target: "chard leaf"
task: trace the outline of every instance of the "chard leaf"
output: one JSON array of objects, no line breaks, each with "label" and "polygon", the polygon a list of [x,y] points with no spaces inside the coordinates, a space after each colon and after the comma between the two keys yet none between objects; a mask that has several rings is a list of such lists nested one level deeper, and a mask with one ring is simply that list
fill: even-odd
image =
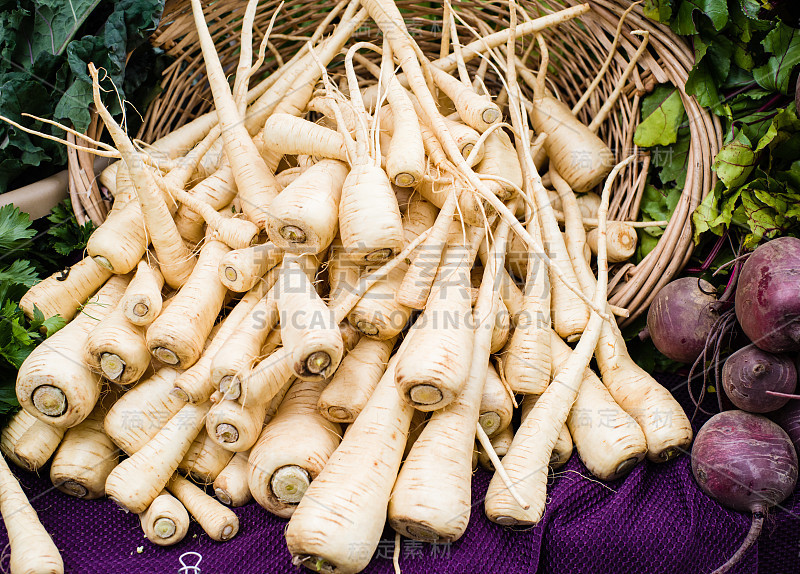
[{"label": "chard leaf", "polygon": [[638,229],[639,241],[634,261],[639,262],[657,246],[659,238],[651,234],[645,229]]},{"label": "chard leaf", "polygon": [[667,23],[672,15],[672,8],[669,0],[645,0],[642,9],[645,16],[656,21]]},{"label": "chard leaf", "polygon": [[732,124],[733,127],[741,130],[744,136],[751,142],[759,142],[765,136],[772,125],[775,113],[771,111],[759,111],[757,110],[749,114],[741,116],[741,119],[735,120]]},{"label": "chard leaf", "polygon": [[752,70],[756,63],[755,52],[749,44],[757,32],[767,30],[771,27],[770,23],[752,19],[746,15],[741,4],[734,2],[729,4],[730,12],[730,19],[728,25],[725,30],[726,37],[730,39],[734,45],[733,62],[742,69],[748,71]]},{"label": "chard leaf", "polygon": [[717,31],[721,30],[728,22],[728,8],[726,0],[681,0],[674,18],[672,25],[674,31],[679,34],[685,35],[694,34],[698,32],[696,20],[704,15],[710,20],[713,26]]},{"label": "chard leaf", "polygon": [[145,40],[155,29],[160,19],[165,0],[122,0],[114,4],[114,9],[102,29],[102,33],[94,36],[87,36],[71,42],[66,50],[67,60],[73,81],[58,102],[54,114],[57,119],[69,121],[80,131],[85,130],[90,120],[88,109],[92,103],[91,85],[88,73],[88,63],[93,61],[98,68],[102,67],[119,92],[119,96],[112,92],[104,94],[104,102],[113,115],[120,112],[119,100],[126,98],[125,73],[127,54],[143,44]]},{"label": "chard leaf", "polygon": [[779,171],[774,173],[775,178],[790,187],[800,190],[800,158],[788,166],[787,171]]},{"label": "chard leaf", "polygon": [[28,55],[32,62],[44,55],[57,56],[63,53],[67,45],[94,8],[99,4],[99,0],[36,0],[32,28],[28,33]]},{"label": "chard leaf", "polygon": [[800,130],[800,123],[795,112],[792,108],[787,108],[776,114],[772,122],[766,132],[759,141],[757,146],[756,151],[760,151],[768,147],[773,150],[778,146],[790,142],[796,142],[796,135]]},{"label": "chard leaf", "polygon": [[742,191],[741,197],[743,210],[747,220],[750,232],[745,238],[744,245],[749,248],[753,248],[764,239],[769,239],[778,235],[782,229],[785,222],[785,219],[783,215],[770,206],[762,202],[756,195],[753,190],[748,188]]},{"label": "chard leaf", "polygon": [[697,244],[701,235],[707,231],[711,232],[717,235],[722,235],[724,229],[730,226],[734,211],[741,191],[737,190],[731,195],[723,197],[724,186],[720,183],[703,200],[692,215],[694,233],[693,238]]},{"label": "chard leaf", "polygon": [[[681,190],[677,188],[659,189],[651,185],[646,185],[640,206],[643,221],[654,221],[669,220],[681,197]],[[665,232],[663,227],[648,227],[638,229],[639,241],[636,257],[639,261],[651,251],[657,243],[659,237]]]},{"label": "chard leaf", "polygon": [[675,143],[677,139],[678,129],[685,116],[685,111],[678,90],[671,86],[659,86],[642,101],[642,119],[634,135],[634,143],[639,146],[650,147],[657,145],[663,146]]},{"label": "chard leaf", "polygon": [[659,189],[651,185],[647,185],[644,190],[640,206],[640,210],[649,217],[651,221],[669,220],[681,197],[681,190],[677,188],[663,189]]},{"label": "chard leaf", "polygon": [[771,55],[767,63],[753,70],[754,79],[759,85],[768,90],[788,94],[791,73],[800,60],[800,31],[778,21],[776,26],[768,33],[762,42],[765,52]]},{"label": "chard leaf", "polygon": [[656,147],[651,150],[651,158],[652,164],[660,169],[660,179],[663,184],[667,184],[674,183],[676,187],[681,188],[685,185],[686,174],[688,165],[688,154],[690,147],[690,131],[688,127],[683,127],[678,130],[676,142],[668,146]]},{"label": "chard leaf", "polygon": [[[121,99],[132,101],[143,112],[143,102],[152,91],[141,89],[144,84],[153,85],[164,64],[155,62],[155,50],[146,45],[146,39],[157,26],[163,10],[164,0],[122,0],[115,2],[90,0],[0,0],[0,114],[43,132],[63,136],[62,131],[19,116],[24,112],[59,121],[82,131],[89,125],[92,100],[86,67],[91,60],[105,68],[113,80]],[[15,178],[28,169],[30,173],[22,184],[38,180],[59,170],[67,159],[61,144],[26,134],[2,122],[0,126],[0,193],[5,192]],[[120,112],[117,93],[104,92],[104,101],[112,112]],[[129,85],[126,73],[129,64],[137,69]]]},{"label": "chard leaf", "polygon": [[720,96],[719,87],[725,84],[731,69],[731,61],[733,53],[733,45],[731,41],[721,36],[715,37],[713,42],[707,42],[697,35],[693,38],[695,46],[695,66],[690,72],[685,86],[686,92],[690,95],[694,95],[702,106],[710,108],[718,115],[725,115],[725,108],[723,100]]},{"label": "chard leaf", "polygon": [[758,15],[762,7],[758,0],[739,0],[739,4],[743,12],[749,19],[758,20]]},{"label": "chard leaf", "polygon": [[23,20],[29,13],[22,7],[18,6],[15,8],[7,7],[0,11],[0,57],[3,61],[10,62],[18,42],[18,32]]},{"label": "chard leaf", "polygon": [[717,175],[728,188],[735,187],[743,184],[754,168],[757,160],[757,156],[743,132],[739,131],[734,139],[723,147],[717,155],[712,166]]}]

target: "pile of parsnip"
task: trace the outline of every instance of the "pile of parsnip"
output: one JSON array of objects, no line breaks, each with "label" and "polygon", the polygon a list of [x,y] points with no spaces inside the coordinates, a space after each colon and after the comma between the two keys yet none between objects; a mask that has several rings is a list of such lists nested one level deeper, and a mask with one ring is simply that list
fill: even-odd
[{"label": "pile of parsnip", "polygon": [[[399,535],[429,542],[453,542],[464,533],[470,513],[471,475],[479,457],[494,473],[484,505],[488,518],[502,525],[533,525],[543,517],[548,470],[566,462],[574,444],[584,464],[598,479],[618,479],[644,458],[665,462],[687,447],[693,435],[688,421],[671,394],[630,359],[607,298],[608,261],[620,256],[611,230],[631,226],[606,220],[613,179],[633,158],[618,163],[595,132],[612,110],[626,78],[590,127],[579,122],[572,110],[545,88],[548,55],[542,31],[588,12],[586,3],[532,20],[511,0],[509,30],[474,29],[477,40],[460,45],[454,9],[447,9],[442,58],[429,62],[414,42],[392,0],[343,0],[288,62],[255,86],[248,81],[263,61],[268,33],[254,52],[252,25],[258,2],[250,0],[242,23],[241,56],[231,88],[216,52],[198,0],[191,2],[216,109],[149,145],[133,141],[102,105],[103,73],[90,65],[95,104],[114,145],[94,141],[96,153],[119,159],[101,177],[115,197],[112,212],[89,240],[86,259],[33,287],[20,303],[27,314],[61,315],[69,324],[35,349],[19,371],[15,389],[22,408],[2,434],[2,451],[17,465],[36,471],[52,457],[49,476],[59,489],[83,499],[107,496],[140,518],[144,532],[154,544],[174,544],[186,534],[190,514],[218,542],[232,539],[240,525],[230,508],[254,499],[270,512],[289,519],[285,538],[296,563],[324,572],[357,573],[367,566],[387,520]],[[61,559],[3,461],[0,504],[11,538],[12,572],[61,572]],[[369,17],[382,29],[382,46],[351,39]],[[534,48],[542,65],[536,73],[523,65]],[[196,485],[213,483],[216,500]],[[515,407],[522,411],[518,428],[511,427]],[[524,36],[527,53],[514,54]],[[588,368],[594,356],[599,374]],[[503,86],[490,94],[486,84]]]}]

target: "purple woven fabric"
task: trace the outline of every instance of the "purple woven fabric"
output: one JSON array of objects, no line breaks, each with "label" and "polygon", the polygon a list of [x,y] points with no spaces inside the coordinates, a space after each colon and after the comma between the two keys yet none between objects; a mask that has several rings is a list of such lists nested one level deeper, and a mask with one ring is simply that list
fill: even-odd
[{"label": "purple woven fabric", "polygon": [[[725,509],[702,493],[693,481],[688,455],[663,465],[641,464],[623,480],[602,484],[593,480],[575,455],[550,485],[548,506],[542,523],[535,528],[519,531],[495,525],[484,517],[481,501],[491,475],[479,470],[473,482],[473,511],[466,534],[456,544],[435,546],[403,540],[400,562],[404,574],[482,573],[488,570],[512,574],[706,574],[733,554],[749,529],[750,517]],[[157,574],[179,573],[184,565],[197,565],[200,570],[184,569],[182,574],[275,573],[296,572],[282,536],[287,521],[273,517],[254,503],[236,511],[240,519],[240,533],[228,543],[212,542],[195,523],[182,543],[170,548],[157,548],[144,538],[136,516],[125,514],[108,500],[83,502],[52,489],[43,470],[41,478],[29,473],[17,473],[42,521],[62,553],[67,573],[96,574],[116,573]],[[769,516],[757,548],[752,550],[732,574],[786,574],[800,572],[800,489]],[[388,529],[366,573],[392,573],[393,534]],[[664,384],[671,387],[679,383],[676,377],[661,377]],[[0,547],[7,547],[5,528],[0,529]],[[8,561],[4,555],[0,572],[6,572]]]}]

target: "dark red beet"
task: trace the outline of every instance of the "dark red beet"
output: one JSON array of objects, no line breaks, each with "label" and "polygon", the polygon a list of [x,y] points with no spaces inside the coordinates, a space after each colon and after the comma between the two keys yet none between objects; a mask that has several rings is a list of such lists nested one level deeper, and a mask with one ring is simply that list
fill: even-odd
[{"label": "dark red beet", "polygon": [[670,359],[691,365],[700,355],[705,345],[707,336],[718,317],[714,304],[716,300],[713,286],[706,281],[688,277],[672,281],[659,291],[650,306],[647,317],[647,326],[651,339],[658,350]]},{"label": "dark red beet", "polygon": [[692,451],[692,467],[699,484],[704,491],[735,510],[752,512],[764,510],[779,503],[793,491],[797,478],[797,456],[787,435],[777,424],[762,416],[735,410],[720,413],[711,418],[698,432]]},{"label": "dark red beet", "polygon": [[794,393],[797,381],[797,374],[793,360],[787,356],[768,353],[751,344],[735,352],[725,361],[722,371],[722,382],[725,393],[734,405],[740,409],[755,413],[764,413],[778,410],[790,400],[781,396],[768,394],[767,390],[779,393]]},{"label": "dark red beet", "polygon": [[800,350],[800,238],[782,237],[768,242],[760,246],[752,253],[743,266],[738,281],[735,298],[736,316],[744,332],[755,345],[768,352],[777,353]]},{"label": "dark red beet", "polygon": [[787,434],[792,441],[798,454],[800,455],[800,400],[791,400],[784,407],[769,416],[787,433]]},{"label": "dark red beet", "polygon": [[722,574],[734,566],[757,539],[763,525],[764,515],[768,509],[780,503],[791,494],[797,484],[798,466],[797,454],[787,434],[776,424],[765,417],[740,411],[725,411],[714,416],[703,426],[697,435],[692,450],[692,469],[696,480],[704,492],[732,509],[753,514],[753,521],[749,532],[741,546],[731,559],[712,574]]}]

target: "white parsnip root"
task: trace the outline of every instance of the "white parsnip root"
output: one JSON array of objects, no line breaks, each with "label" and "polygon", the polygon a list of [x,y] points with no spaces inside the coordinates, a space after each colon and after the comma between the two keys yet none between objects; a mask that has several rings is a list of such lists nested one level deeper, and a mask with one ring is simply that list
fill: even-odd
[{"label": "white parsnip root", "polygon": [[171,301],[169,305],[147,329],[147,346],[154,357],[165,364],[185,369],[192,366],[200,357],[204,344],[210,333],[224,300],[226,289],[219,281],[218,268],[222,257],[229,252],[229,248],[221,242],[210,240],[203,248],[195,268],[179,292]]},{"label": "white parsnip root", "polygon": [[384,373],[396,339],[376,340],[364,337],[358,342],[353,350],[346,355],[337,371],[321,393],[318,402],[318,408],[321,414],[332,422],[343,423],[353,423],[363,409]]},{"label": "white parsnip root", "polygon": [[278,281],[275,286],[278,308],[281,319],[281,333],[284,345],[291,350],[292,368],[296,376],[312,380],[318,380],[329,377],[338,367],[344,352],[344,346],[337,322],[334,320],[333,313],[320,298],[308,278],[306,272],[296,259],[287,256],[284,260]]},{"label": "white parsnip root", "polygon": [[17,480],[2,457],[0,457],[0,509],[8,534],[10,550],[10,570],[15,574],[63,574],[64,570],[63,562],[59,552],[51,538],[45,530]]},{"label": "white parsnip root", "polygon": [[111,472],[106,482],[106,493],[124,509],[138,514],[145,511],[160,493],[190,447],[194,438],[203,426],[205,416],[210,405],[200,406],[187,404],[176,413],[157,434]]},{"label": "white parsnip root", "polygon": [[105,483],[109,474],[117,465],[120,453],[119,449],[104,431],[103,424],[104,418],[109,408],[116,401],[116,393],[110,392],[99,401],[90,415],[78,425],[67,430],[60,446],[53,459],[50,469],[50,479],[59,490],[77,498],[93,499],[105,496]]},{"label": "white parsnip root", "polygon": [[16,392],[20,405],[30,413],[46,423],[63,428],[75,426],[88,416],[100,396],[101,385],[99,375],[93,372],[83,359],[87,341],[90,333],[117,305],[128,283],[128,278],[124,276],[113,276],[87,303],[79,316],[33,351],[24,362],[17,375]]},{"label": "white parsnip root", "polygon": [[56,450],[64,435],[65,429],[46,424],[23,409],[12,416],[0,435],[0,449],[5,456],[18,467],[31,471],[36,471],[47,462]]},{"label": "white parsnip root", "polygon": [[160,495],[152,502],[145,512],[139,515],[142,529],[148,539],[153,543],[159,546],[169,546],[179,543],[185,536],[189,527],[189,515],[182,503],[164,490]]},{"label": "white parsnip root", "polygon": [[[317,410],[319,395],[325,384],[318,381],[303,381],[298,379],[290,388],[273,419],[267,425],[250,453],[248,481],[253,496],[264,508],[281,517],[290,517],[303,497],[309,485],[322,470],[339,443],[342,430],[339,424],[327,420]],[[303,440],[297,441],[296,432],[302,432]]]},{"label": "white parsnip root", "polygon": [[[84,259],[31,287],[19,304],[29,320],[60,316],[67,325],[41,343],[20,366],[15,391],[23,410],[11,417],[0,438],[2,454],[16,465],[35,472],[47,463],[54,487],[78,498],[109,497],[138,518],[145,538],[157,546],[175,545],[186,537],[191,515],[214,541],[230,541],[240,529],[234,508],[254,502],[288,522],[284,534],[293,563],[326,574],[356,574],[367,567],[388,522],[397,534],[394,565],[399,572],[399,539],[448,544],[463,538],[473,511],[472,478],[479,465],[493,473],[482,510],[500,525],[536,525],[545,513],[549,471],[565,465],[574,451],[598,480],[618,480],[643,460],[669,461],[691,443],[691,425],[674,397],[631,359],[614,317],[628,314],[608,303],[608,265],[636,257],[637,228],[667,222],[607,221],[614,180],[635,158],[616,164],[604,135],[616,121],[616,102],[648,45],[646,33],[605,103],[587,126],[577,116],[618,56],[616,37],[598,76],[574,106],[555,91],[547,43],[560,25],[588,13],[590,4],[577,5],[533,19],[509,0],[509,29],[491,32],[488,21],[466,21],[458,4],[443,3],[440,57],[429,59],[405,25],[417,14],[391,0],[341,0],[305,39],[303,27],[269,37],[284,5],[274,10],[266,33],[254,28],[266,3],[244,2],[241,20],[212,36],[206,21],[209,5],[189,0],[214,108],[153,143],[134,141],[103,104],[104,72],[89,64],[95,106],[113,145],[69,133],[117,160],[99,178],[116,195],[108,218],[89,238]],[[0,464],[0,506],[9,531],[12,574],[63,573],[61,559],[3,460]],[[367,18],[382,40],[380,45],[357,40]],[[262,71],[268,50],[279,67]],[[539,72],[525,66],[536,48]],[[462,45],[459,35],[468,30],[478,39]],[[298,41],[291,58],[282,46]],[[237,52],[238,64],[222,60]]]},{"label": "white parsnip root", "polygon": [[[413,409],[400,398],[394,384],[395,363],[393,359],[361,414],[352,425],[320,474],[311,483],[292,516],[286,532],[287,544],[295,562],[342,573],[355,573],[364,569],[378,544],[386,519],[386,510],[390,500],[391,488],[400,466]],[[347,551],[354,544],[366,544],[367,552],[354,553]],[[326,502],[324,507],[318,504],[320,500]]]},{"label": "white parsnip root", "polygon": [[237,516],[228,508],[208,495],[201,489],[179,475],[173,475],[166,485],[171,494],[181,502],[186,509],[195,519],[212,539],[221,542],[229,540],[237,534],[239,529],[239,521]]},{"label": "white parsnip root", "polygon": [[226,466],[216,478],[213,484],[215,495],[220,502],[233,507],[243,506],[253,499],[248,483],[249,455],[249,451],[234,454]]},{"label": "white parsnip root", "polygon": [[110,271],[100,266],[91,258],[87,257],[69,268],[58,272],[34,286],[22,298],[19,304],[28,318],[34,318],[34,309],[38,309],[46,319],[58,315],[66,321],[71,320],[87,300],[111,275]]},{"label": "white parsnip root", "polygon": [[159,315],[163,305],[162,290],[164,283],[164,279],[159,270],[147,261],[143,260],[138,263],[135,274],[120,303],[124,317],[133,325],[146,326],[152,323]]}]

